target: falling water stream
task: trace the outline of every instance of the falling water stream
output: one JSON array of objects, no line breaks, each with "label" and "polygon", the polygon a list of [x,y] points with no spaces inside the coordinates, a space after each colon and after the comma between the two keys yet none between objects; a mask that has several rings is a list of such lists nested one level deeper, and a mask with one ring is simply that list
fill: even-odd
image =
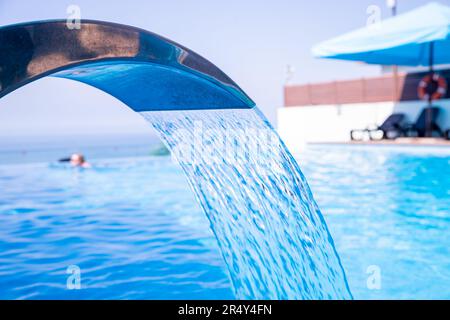
[{"label": "falling water stream", "polygon": [[140,112],[142,116],[150,122],[171,150],[173,156],[186,173],[188,180],[207,216],[218,242],[229,272],[237,298],[244,299],[348,299],[352,298],[343,269],[323,217],[313,197],[305,178],[296,162],[257,107],[250,109]]}]

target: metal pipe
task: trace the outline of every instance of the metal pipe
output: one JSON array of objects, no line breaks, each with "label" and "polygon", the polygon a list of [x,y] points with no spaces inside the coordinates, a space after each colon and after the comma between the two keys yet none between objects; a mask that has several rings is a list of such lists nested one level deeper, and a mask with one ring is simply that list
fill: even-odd
[{"label": "metal pipe", "polygon": [[80,29],[67,28],[66,20],[51,20],[17,24],[0,28],[0,98],[28,83],[49,75],[83,82],[106,92],[122,101],[135,111],[207,109],[240,108],[251,108],[256,104],[228,76],[210,62],[194,52],[172,41],[147,31],[129,26],[106,22],[89,20],[81,20]]},{"label": "metal pipe", "polygon": [[[431,106],[432,108],[432,96],[431,91],[428,95],[428,99],[426,115],[426,125],[425,136],[427,137],[431,137],[432,135],[432,127],[431,129],[432,121],[432,111]],[[433,79],[433,75],[434,51],[434,42],[430,42],[429,45],[429,74],[431,78],[432,79]]]}]

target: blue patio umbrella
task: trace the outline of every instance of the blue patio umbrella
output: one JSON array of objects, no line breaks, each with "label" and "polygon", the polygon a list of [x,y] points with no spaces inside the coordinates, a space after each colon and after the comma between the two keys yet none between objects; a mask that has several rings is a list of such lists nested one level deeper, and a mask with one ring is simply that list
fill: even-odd
[{"label": "blue patio umbrella", "polygon": [[421,65],[428,66],[431,60],[434,64],[450,63],[450,7],[437,3],[430,3],[408,12],[342,35],[321,43],[313,47],[312,52],[315,57],[360,61],[372,64],[417,66]]},{"label": "blue patio umbrella", "polygon": [[429,66],[431,75],[433,71],[433,64],[441,64],[450,63],[450,7],[433,2],[408,12],[350,32],[320,43],[312,48],[312,52],[315,57],[357,61],[365,62],[371,64],[417,66]]}]

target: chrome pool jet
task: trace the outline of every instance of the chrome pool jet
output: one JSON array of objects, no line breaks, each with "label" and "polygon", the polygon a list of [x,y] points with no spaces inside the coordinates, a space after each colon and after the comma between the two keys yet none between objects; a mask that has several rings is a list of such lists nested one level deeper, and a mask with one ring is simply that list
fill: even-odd
[{"label": "chrome pool jet", "polygon": [[46,76],[52,76],[80,81],[106,92],[123,102],[135,111],[211,109],[238,108],[252,108],[255,104],[230,78],[209,61],[183,46],[150,32],[133,27],[101,21],[82,20],[79,29],[69,29],[66,24],[66,20],[51,20],[18,24],[0,28],[0,98],[26,84]]}]

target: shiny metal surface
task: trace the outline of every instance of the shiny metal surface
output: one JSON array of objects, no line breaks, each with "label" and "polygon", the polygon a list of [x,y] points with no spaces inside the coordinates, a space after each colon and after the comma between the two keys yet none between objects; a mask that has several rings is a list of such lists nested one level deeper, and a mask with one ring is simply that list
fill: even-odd
[{"label": "shiny metal surface", "polygon": [[18,24],[0,28],[0,98],[26,84],[48,75],[80,81],[104,91],[122,101],[135,111],[240,108],[251,108],[255,104],[233,81],[214,65],[194,52],[174,42],[144,30],[128,26],[105,22],[88,20],[82,20],[80,29],[68,29],[65,20],[55,20]]}]

